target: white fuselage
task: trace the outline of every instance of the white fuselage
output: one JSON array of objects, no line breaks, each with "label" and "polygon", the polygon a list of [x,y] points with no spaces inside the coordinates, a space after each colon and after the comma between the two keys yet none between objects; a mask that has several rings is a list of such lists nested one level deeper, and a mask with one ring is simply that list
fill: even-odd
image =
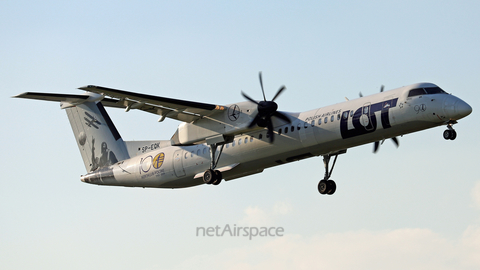
[{"label": "white fuselage", "polygon": [[[224,179],[229,180],[261,172],[267,168],[310,157],[330,154],[353,147],[446,124],[450,121],[457,120],[471,113],[471,107],[455,96],[444,93],[419,95],[408,97],[409,91],[417,87],[431,87],[436,85],[430,84],[416,84],[337,104],[299,113],[286,113],[293,121],[288,124],[278,120],[274,120],[275,134],[275,142],[271,144],[267,138],[266,129],[249,132],[236,136],[232,142],[225,145],[216,168],[221,171]],[[138,187],[179,188],[203,184],[202,173],[211,166],[210,146],[206,144],[187,146],[168,146],[142,154],[83,176],[82,181],[93,184]]]}]

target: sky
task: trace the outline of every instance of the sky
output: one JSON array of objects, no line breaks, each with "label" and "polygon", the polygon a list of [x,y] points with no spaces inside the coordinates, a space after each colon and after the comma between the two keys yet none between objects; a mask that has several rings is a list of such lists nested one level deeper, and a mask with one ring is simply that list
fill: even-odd
[{"label": "sky", "polygon": [[[480,178],[477,173],[479,88],[480,82],[480,1],[474,1],[207,1],[21,1],[0,1],[0,60],[2,145],[0,196],[0,269],[353,269],[480,269]],[[458,134],[456,141],[444,141],[442,126],[401,137],[398,149],[388,140],[375,155],[371,144],[352,148],[338,158],[332,177],[338,185],[334,196],[321,196],[316,186],[323,177],[323,160],[319,157],[267,169],[263,173],[222,183],[217,186],[204,185],[185,189],[151,189],[97,186],[83,183],[79,180],[85,169],[65,113],[56,103],[10,98],[27,91],[79,94],[78,87],[92,84],[161,96],[217,104],[229,104],[242,101],[241,90],[254,98],[262,97],[257,74],[262,71],[267,98],[272,97],[282,84],[288,88],[276,101],[281,111],[298,112],[342,102],[346,96],[351,99],[376,93],[383,84],[386,90],[420,82],[432,82],[469,103],[474,112],[454,126]],[[124,140],[146,140],[169,139],[180,122],[168,119],[159,124],[156,116],[137,111],[110,109],[109,113]],[[282,227],[283,236],[197,236],[197,227]]]}]

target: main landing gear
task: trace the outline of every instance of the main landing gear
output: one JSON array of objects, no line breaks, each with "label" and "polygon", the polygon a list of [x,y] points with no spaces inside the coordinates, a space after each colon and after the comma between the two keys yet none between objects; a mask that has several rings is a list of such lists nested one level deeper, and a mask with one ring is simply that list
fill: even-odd
[{"label": "main landing gear", "polygon": [[210,169],[209,169],[204,172],[203,179],[204,183],[209,184],[217,185],[220,184],[223,178],[221,173],[219,170],[215,170],[219,160],[224,147],[224,143],[223,145],[222,143],[217,157],[216,153],[218,145],[217,143],[210,145],[210,156],[211,160]]},{"label": "main landing gear", "polygon": [[[319,182],[318,187],[318,191],[322,194],[326,194],[331,195],[335,193],[336,189],[336,184],[333,180],[329,180],[331,175],[338,156],[340,154],[346,153],[346,149],[342,151],[331,154],[325,155],[323,155],[323,160],[325,168],[325,172],[324,179]],[[334,160],[332,167],[329,170],[329,165],[330,159],[333,155],[335,157]]]},{"label": "main landing gear", "polygon": [[452,126],[458,122],[455,121],[450,121],[447,126],[447,130],[444,131],[443,134],[444,139],[449,140],[455,140],[457,136],[457,134],[455,130],[454,130]]}]

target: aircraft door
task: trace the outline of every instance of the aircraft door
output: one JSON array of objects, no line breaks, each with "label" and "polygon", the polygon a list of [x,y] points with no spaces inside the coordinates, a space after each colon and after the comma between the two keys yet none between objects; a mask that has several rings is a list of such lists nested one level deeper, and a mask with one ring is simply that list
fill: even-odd
[{"label": "aircraft door", "polygon": [[183,150],[180,149],[180,150],[175,151],[173,157],[173,165],[175,173],[176,176],[179,177],[185,176],[185,171],[183,167],[183,161],[182,154]]}]

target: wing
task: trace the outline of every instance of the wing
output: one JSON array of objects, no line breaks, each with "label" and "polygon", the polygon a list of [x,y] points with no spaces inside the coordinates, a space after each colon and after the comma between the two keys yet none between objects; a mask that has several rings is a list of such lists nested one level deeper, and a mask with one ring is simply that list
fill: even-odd
[{"label": "wing", "polygon": [[137,93],[91,85],[79,88],[79,89],[111,97],[113,99],[106,99],[102,100],[103,105],[110,107],[125,108],[127,112],[131,109],[137,109],[162,116],[158,121],[163,121],[166,117],[185,122],[191,122],[204,117],[212,115],[220,111],[224,111],[226,107],[217,105],[190,101],[173,99],[169,98]]}]

